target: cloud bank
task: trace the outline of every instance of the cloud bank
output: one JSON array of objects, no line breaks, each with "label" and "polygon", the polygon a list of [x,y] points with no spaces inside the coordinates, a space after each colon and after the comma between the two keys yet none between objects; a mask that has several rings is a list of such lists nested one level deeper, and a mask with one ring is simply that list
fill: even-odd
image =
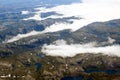
[{"label": "cloud bank", "polygon": [[[74,19],[70,21],[74,21],[73,22],[72,24],[68,24],[63,22],[64,23],[56,23],[50,26],[46,26],[48,27],[43,32],[47,33],[45,32],[54,32],[66,29],[71,29],[71,31],[75,31],[91,23],[96,22],[102,22],[120,18],[120,0],[83,0],[82,3],[77,3],[66,5],[62,5],[50,8],[41,7],[39,8],[35,8],[36,12],[32,12],[36,14],[35,15],[31,17],[23,19],[26,20],[32,20],[30,19],[36,20],[40,20],[38,21],[44,20],[48,18],[61,18],[75,16],[81,17],[83,19],[78,20],[74,20]],[[15,40],[11,40],[9,41],[8,39],[8,42],[16,41],[22,38],[32,36],[33,34],[35,35],[39,35],[35,33],[29,32],[31,33],[24,34],[20,34],[12,38],[13,39]],[[46,12],[55,12],[59,14],[63,14],[64,15],[55,16],[57,15],[52,15],[45,18],[41,18],[41,13],[45,13]],[[18,38],[19,39],[14,39],[14,38]]]},{"label": "cloud bank", "polygon": [[[43,20],[49,18],[60,18],[74,16],[78,16],[84,18],[80,20],[73,20],[73,24],[69,25],[63,24],[65,26],[69,29],[73,30],[74,31],[75,31],[86,25],[87,25],[93,22],[99,21],[101,22],[110,20],[115,19],[116,19],[120,18],[120,11],[118,10],[120,7],[120,0],[83,0],[82,3],[76,3],[68,5],[62,5],[50,8],[37,8],[35,9],[40,11],[35,12],[36,14],[32,17],[25,19],[27,20],[31,19],[36,20]],[[44,12],[44,13],[47,12],[55,12],[59,14],[64,14],[62,15],[57,16],[55,15],[49,16],[45,18],[41,18],[40,14]],[[58,26],[58,25],[59,24],[55,25]],[[49,27],[51,27],[50,25]],[[61,24],[60,25],[61,27]]]},{"label": "cloud bank", "polygon": [[55,42],[54,43],[49,45],[45,44],[42,48],[42,52],[47,55],[54,56],[68,57],[72,57],[78,54],[92,53],[95,54],[102,53],[103,55],[118,56],[120,57],[120,53],[119,55],[120,51],[120,45],[116,45],[101,47],[97,47],[97,44],[95,42],[83,44],[69,44],[69,45],[63,40],[59,40]]}]

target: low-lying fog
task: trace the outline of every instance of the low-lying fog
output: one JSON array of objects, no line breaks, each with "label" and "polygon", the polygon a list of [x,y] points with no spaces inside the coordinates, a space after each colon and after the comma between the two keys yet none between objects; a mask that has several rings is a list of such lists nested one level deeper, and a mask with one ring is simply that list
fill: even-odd
[{"label": "low-lying fog", "polygon": [[[75,31],[91,23],[96,22],[102,22],[115,19],[119,19],[120,17],[120,0],[82,0],[82,3],[75,3],[67,5],[60,5],[55,7],[49,8],[34,8],[39,11],[33,12],[35,15],[31,17],[23,19],[24,20],[31,20],[31,19],[40,21],[49,18],[61,18],[75,16],[83,18],[79,20],[70,19],[74,22],[72,24],[64,23],[66,22],[61,23],[57,23],[50,25],[52,26],[47,26],[47,28],[43,31],[41,32],[33,31],[29,33],[25,34],[19,34],[16,36],[7,41],[8,42],[13,42],[18,40],[22,38],[23,38],[40,34],[43,34],[49,32],[54,32],[66,29],[72,29],[70,30]],[[62,41],[60,40],[53,44],[49,45],[44,45],[41,51],[47,55],[56,56],[68,57],[66,56],[75,56],[76,54],[85,53],[102,53],[108,55],[113,55],[120,56],[119,51],[120,53],[120,47],[119,45],[115,45],[102,47],[96,47],[97,44],[93,43],[79,44],[68,44],[64,41]],[[48,12],[55,12],[63,15],[53,15],[43,18],[41,17],[41,13],[46,13]],[[30,12],[23,11],[22,14],[23,15],[29,14]]]},{"label": "low-lying fog", "polygon": [[118,56],[120,57],[120,45],[114,45],[110,46],[98,47],[98,44],[95,42],[88,43],[84,44],[67,44],[66,41],[62,40],[58,40],[56,41],[52,44],[48,45],[45,44],[42,48],[42,52],[47,55],[54,56],[68,57],[72,57],[78,54],[92,53],[93,54],[102,53],[103,55]]}]

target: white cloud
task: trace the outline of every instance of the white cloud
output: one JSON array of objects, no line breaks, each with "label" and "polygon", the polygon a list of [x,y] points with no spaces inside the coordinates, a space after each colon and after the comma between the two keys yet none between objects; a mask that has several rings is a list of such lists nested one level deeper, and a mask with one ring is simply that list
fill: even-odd
[{"label": "white cloud", "polygon": [[30,11],[21,11],[21,14],[25,15],[30,13],[28,12]]},{"label": "white cloud", "polygon": [[22,19],[24,20],[39,20],[39,21],[43,20],[41,17],[41,13],[45,11],[43,10],[47,9],[43,7],[39,8],[36,8],[34,9],[38,11],[35,12],[31,12],[35,14],[34,16],[27,18]]},{"label": "white cloud", "polygon": [[54,44],[48,45],[45,44],[42,48],[42,52],[47,55],[54,56],[68,57],[72,57],[78,54],[93,53],[93,54],[104,53],[102,54],[107,55],[114,56],[112,55],[116,56],[119,56],[120,58],[120,53],[119,55],[120,50],[120,46],[119,45],[115,45],[102,47],[97,47],[97,44],[93,42],[94,43],[80,44],[69,44],[71,45],[66,44],[66,42],[62,40],[58,40],[60,41],[56,41]]},{"label": "white cloud", "polygon": [[32,17],[31,17],[23,19],[24,20],[42,20],[42,17],[41,19],[40,14],[36,14]]},{"label": "white cloud", "polygon": [[111,44],[115,42],[117,40],[110,38],[112,37],[108,37],[108,43],[112,43]]},{"label": "white cloud", "polygon": [[45,31],[46,32],[55,32],[66,29],[69,29],[70,24],[66,23],[56,23],[52,25],[51,26],[46,28]]},{"label": "white cloud", "polygon": [[30,33],[24,34],[19,34],[16,36],[4,42],[10,43],[21,39],[27,37],[36,35],[41,34],[42,34],[42,32],[32,31]]},{"label": "white cloud", "polygon": [[120,4],[120,0],[82,0],[83,3],[98,3],[102,4],[100,3],[105,4],[116,4],[114,5],[119,4]]},{"label": "white cloud", "polygon": [[[115,19],[119,19],[120,17],[119,13],[120,15],[119,7],[120,9],[120,0],[83,0],[83,3],[76,3],[68,5],[62,5],[50,8],[36,8],[36,10],[40,10],[36,12],[35,16],[28,18],[27,19],[27,20],[31,19],[38,20],[43,20],[49,18],[60,18],[74,16],[78,16],[83,18],[84,19],[76,20],[72,20],[73,22],[73,24],[69,25],[58,23],[54,24],[51,26],[49,27],[57,26],[61,26],[61,25],[68,29],[72,29],[70,30],[75,31],[86,25],[87,25],[93,22],[99,21],[101,22],[110,20]],[[43,12],[55,12],[59,14],[63,14],[64,15],[57,16],[55,15],[49,16],[46,18],[41,18],[40,15]],[[60,30],[62,30],[65,28],[61,27],[58,27],[62,29],[58,29]]]}]

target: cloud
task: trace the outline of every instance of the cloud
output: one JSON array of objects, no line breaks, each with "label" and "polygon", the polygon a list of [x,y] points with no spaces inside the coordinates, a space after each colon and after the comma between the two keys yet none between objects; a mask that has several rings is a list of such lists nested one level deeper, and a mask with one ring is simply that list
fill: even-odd
[{"label": "cloud", "polygon": [[[73,23],[69,25],[64,24],[64,21],[63,24],[59,23],[56,23],[50,26],[47,27],[59,26],[59,29],[57,28],[59,30],[64,30],[63,25],[65,28],[66,29],[72,29],[70,30],[75,31],[91,23],[96,22],[102,22],[120,18],[120,11],[118,10],[120,7],[120,0],[83,0],[82,2],[84,3],[75,3],[67,5],[62,5],[50,8],[36,8],[36,10],[38,10],[33,17],[27,18],[26,20],[32,19],[37,20],[44,20],[48,18],[61,18],[66,17],[77,16],[83,18],[79,20],[73,20],[72,19]],[[46,12],[55,12],[59,14],[63,14],[58,16],[55,15],[49,16],[45,18],[41,18],[41,13],[45,13]]]},{"label": "cloud", "polygon": [[32,31],[30,33],[24,34],[19,34],[16,36],[4,42],[10,43],[21,39],[24,38],[31,36],[38,35],[38,34],[42,34],[42,32]]},{"label": "cloud", "polygon": [[62,22],[60,26],[60,24],[56,25],[58,24],[54,24],[50,27],[49,27],[42,31],[41,32],[35,31],[34,30],[28,33],[24,34],[18,34],[18,35],[13,37],[10,39],[3,42],[4,43],[9,43],[17,41],[23,38],[30,37],[31,36],[38,35],[50,32],[55,32],[65,29],[65,28],[68,29],[67,27],[69,27],[64,25],[70,25],[65,23],[63,24]]},{"label": "cloud", "polygon": [[24,15],[29,14],[29,11],[21,11],[21,14]]},{"label": "cloud", "polygon": [[108,37],[108,43],[112,43],[111,44],[115,42],[117,40],[110,38],[112,37]]},{"label": "cloud", "polygon": [[98,3],[102,4],[100,3],[105,4],[116,4],[114,5],[119,4],[120,4],[120,0],[82,0],[83,3]]},{"label": "cloud", "polygon": [[114,56],[112,55],[116,56],[119,56],[120,58],[120,53],[119,55],[120,49],[120,45],[115,45],[109,46],[99,47],[98,48],[97,43],[93,42],[92,43],[80,44],[69,44],[69,45],[65,42],[67,41],[61,40],[59,40],[55,42],[54,43],[49,45],[45,44],[42,48],[42,52],[47,55],[54,56],[68,57],[72,57],[78,54],[93,53],[93,54],[104,53],[102,54],[107,55]]},{"label": "cloud", "polygon": [[24,20],[41,20],[43,19],[39,16],[41,15],[36,13],[33,17],[31,17],[23,19]]},{"label": "cloud", "polygon": [[39,8],[35,8],[36,11],[31,13],[34,13],[34,16],[27,18],[22,19],[24,20],[36,20],[40,21],[45,19],[41,18],[41,14],[42,12],[46,12],[45,9],[47,8],[41,7]]}]

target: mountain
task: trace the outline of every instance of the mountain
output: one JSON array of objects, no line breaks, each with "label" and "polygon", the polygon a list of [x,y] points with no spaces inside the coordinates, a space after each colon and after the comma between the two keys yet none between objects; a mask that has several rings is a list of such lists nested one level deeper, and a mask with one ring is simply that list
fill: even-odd
[{"label": "mountain", "polygon": [[[103,5],[100,0],[93,0],[90,2],[87,0],[65,0],[67,1],[61,0],[23,0],[25,1],[19,0],[12,0],[8,1],[4,0],[0,0],[0,80],[58,80],[120,80],[120,26],[119,11],[115,9],[119,8],[119,0],[117,3],[113,1],[112,3],[106,0]],[[105,6],[107,1],[107,7]],[[110,14],[111,10],[113,13]],[[112,7],[108,6],[111,5]]]},{"label": "mountain", "polygon": [[[76,40],[80,41],[89,42],[96,41],[101,42],[109,40],[108,39],[108,37],[110,37],[116,40],[115,41],[114,43],[118,44],[116,43],[120,44],[119,39],[120,41],[120,36],[119,38],[120,32],[119,34],[120,28],[120,23],[119,25],[120,21],[119,19],[117,20],[113,20],[106,22],[96,22],[88,25],[78,30],[71,35],[72,38],[73,36],[74,42]],[[86,39],[83,38],[87,37],[86,38]]]}]

